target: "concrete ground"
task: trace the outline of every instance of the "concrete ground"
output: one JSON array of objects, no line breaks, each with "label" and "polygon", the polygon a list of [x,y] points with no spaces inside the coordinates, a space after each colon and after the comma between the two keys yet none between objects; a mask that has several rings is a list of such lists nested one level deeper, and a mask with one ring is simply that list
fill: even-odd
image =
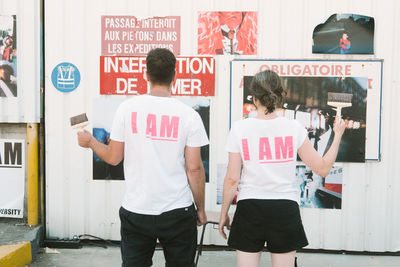
[{"label": "concrete ground", "polygon": [[17,221],[6,220],[8,219],[2,219],[0,222],[0,245],[15,244],[13,243],[24,241],[30,241],[35,240],[40,233],[41,229],[41,226],[32,227],[28,226],[25,222],[16,220]]},{"label": "concrete ground", "polygon": [[[37,259],[29,267],[88,267],[92,266],[101,267],[111,267],[120,266],[121,262],[119,247],[113,246],[106,248],[85,246],[81,249],[50,249],[47,254],[44,250],[37,255]],[[299,267],[400,267],[400,256],[381,256],[359,255],[329,254],[313,253],[297,253]],[[236,266],[236,256],[234,251],[203,251],[203,255],[199,259],[199,267],[228,267]],[[161,267],[165,266],[163,254],[161,250],[156,250],[153,260],[153,267]],[[260,266],[271,266],[269,253],[263,252]]]}]

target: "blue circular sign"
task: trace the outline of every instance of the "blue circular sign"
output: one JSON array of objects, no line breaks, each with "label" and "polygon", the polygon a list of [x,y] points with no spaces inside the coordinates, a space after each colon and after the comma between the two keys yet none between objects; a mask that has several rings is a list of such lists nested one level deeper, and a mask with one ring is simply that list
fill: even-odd
[{"label": "blue circular sign", "polygon": [[71,63],[65,62],[58,64],[53,70],[51,75],[51,79],[53,84],[56,89],[62,92],[66,93],[70,92],[74,90],[79,86],[80,80],[80,73],[77,67]]}]

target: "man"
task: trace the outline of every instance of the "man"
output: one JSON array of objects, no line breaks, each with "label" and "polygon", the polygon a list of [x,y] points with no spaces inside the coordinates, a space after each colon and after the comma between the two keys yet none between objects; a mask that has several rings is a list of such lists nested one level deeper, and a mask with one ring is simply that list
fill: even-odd
[{"label": "man", "polygon": [[343,54],[349,54],[351,46],[351,43],[349,39],[348,41],[348,34],[343,32],[342,37],[340,40],[340,45],[339,43],[340,49],[340,53]]},{"label": "man", "polygon": [[[204,202],[205,175],[200,153],[200,147],[208,144],[208,139],[199,114],[186,105],[171,97],[171,88],[175,75],[176,58],[168,49],[157,49],[150,51],[146,58],[147,78],[150,83],[150,94],[135,97],[122,103],[116,112],[111,133],[109,145],[99,143],[87,130],[78,134],[79,146],[89,147],[108,164],[116,165],[124,158],[125,177],[127,188],[124,201],[120,209],[122,266],[151,266],[157,238],[163,247],[167,266],[194,266],[194,259],[197,243],[197,225],[203,225],[206,221]],[[192,194],[196,207],[193,205]]]},{"label": "man", "polygon": [[4,60],[8,62],[12,62],[13,48],[13,40],[11,36],[7,36],[4,40],[3,42],[4,46],[1,50],[2,50],[2,60]]}]

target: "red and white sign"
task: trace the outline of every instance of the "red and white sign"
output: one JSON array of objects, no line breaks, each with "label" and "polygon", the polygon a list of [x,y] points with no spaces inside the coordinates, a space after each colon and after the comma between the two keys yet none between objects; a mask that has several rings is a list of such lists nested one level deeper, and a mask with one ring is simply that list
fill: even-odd
[{"label": "red and white sign", "polygon": [[101,16],[102,38],[102,55],[124,55],[128,56],[139,55],[146,55],[151,49],[158,48],[166,48],[170,50],[176,55],[180,54],[180,16],[157,17],[149,18],[140,20],[133,16]]},{"label": "red and white sign", "polygon": [[[107,56],[100,56],[100,95],[128,95],[145,94],[149,92],[149,85],[146,79],[146,57],[129,57]],[[177,57],[176,70],[176,79],[171,89],[172,95],[191,96],[215,96],[215,59],[211,57]]]}]

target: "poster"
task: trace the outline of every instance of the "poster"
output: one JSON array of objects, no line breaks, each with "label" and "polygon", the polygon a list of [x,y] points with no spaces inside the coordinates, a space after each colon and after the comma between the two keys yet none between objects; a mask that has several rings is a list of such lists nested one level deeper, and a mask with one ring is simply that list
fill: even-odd
[{"label": "poster", "polygon": [[[115,113],[120,103],[127,99],[115,97],[109,98],[93,98],[93,118],[89,118],[93,122],[92,127],[93,125],[92,133],[95,138],[100,142],[106,144],[110,143],[110,135],[113,121]],[[123,159],[119,164],[115,166],[109,164],[105,162],[101,159],[93,152],[93,180],[124,180]]]},{"label": "poster", "polygon": [[[124,101],[128,99],[128,97],[117,97],[113,96],[111,97],[101,97],[93,99],[93,136],[99,141],[105,144],[108,144],[110,140],[110,134],[115,113],[119,105]],[[124,180],[123,160],[117,166],[113,166],[103,161],[93,152],[93,180]],[[202,98],[198,98],[180,97],[179,100],[196,110],[199,113],[205,127],[207,135],[209,136],[210,120],[210,99]],[[201,155],[206,174],[206,181],[209,182],[209,147],[208,145],[201,148]]]},{"label": "poster", "polygon": [[374,54],[374,31],[375,25],[373,17],[354,14],[332,14],[325,22],[318,25],[314,28],[313,35],[313,40],[312,53],[337,54]]},{"label": "poster", "polygon": [[11,98],[18,97],[17,82],[17,43],[16,36],[17,38],[16,29],[16,15],[0,15],[0,97],[9,97]]},{"label": "poster", "polygon": [[180,16],[156,17],[143,19],[139,19],[133,16],[102,16],[101,19],[102,43],[102,55],[119,55],[130,56],[137,55],[146,55],[151,49],[158,48],[165,48],[170,50],[176,55],[180,54]]},{"label": "poster", "polygon": [[21,218],[23,217],[24,198],[25,186],[25,140],[20,140],[2,139],[0,142],[0,217]]},{"label": "poster", "polygon": [[[342,193],[342,183],[343,169],[342,167],[334,166],[330,171],[327,177],[323,178],[314,173],[306,165],[296,165],[296,183],[298,187],[298,191],[300,203],[300,207],[309,208],[341,209]],[[217,204],[221,206],[223,198],[223,184],[227,169],[227,164],[217,164]],[[237,191],[233,200],[232,204],[236,204],[237,202],[238,191]]]},{"label": "poster", "polygon": [[275,71],[281,76],[282,85],[286,93],[283,106],[278,109],[278,114],[285,117],[298,120],[307,130],[309,139],[318,152],[322,156],[327,152],[333,139],[333,122],[336,115],[335,107],[328,105],[328,93],[351,94],[351,106],[342,109],[342,117],[346,123],[346,129],[340,144],[337,162],[363,162],[367,160],[380,160],[380,115],[381,93],[381,81],[382,61],[333,61],[265,60],[237,60],[232,62],[232,100],[231,111],[232,121],[256,114],[254,105],[247,98],[252,78],[257,72],[268,69]]},{"label": "poster", "polygon": [[[217,167],[217,205],[221,205],[222,204],[223,196],[223,188],[224,180],[226,175],[227,169],[228,164],[218,164]],[[231,204],[234,205],[238,204],[237,203],[238,189],[235,194],[234,198]]]},{"label": "poster", "polygon": [[[201,98],[183,97],[179,97],[178,99],[198,112],[203,122],[208,138],[210,138],[210,99]],[[201,156],[206,176],[206,182],[209,182],[209,145],[201,147]]]},{"label": "poster", "polygon": [[[105,95],[130,95],[145,94],[149,92],[149,85],[146,79],[146,57],[128,57],[106,56],[100,56],[100,94]],[[215,96],[215,60],[211,57],[177,57],[176,70],[176,79],[173,84],[171,89],[172,95],[189,96]]]},{"label": "poster", "polygon": [[237,55],[257,55],[257,12],[250,11],[234,12],[228,12],[224,11],[216,12],[207,12],[198,12],[198,55],[220,55],[224,54]]},{"label": "poster", "polygon": [[299,190],[300,207],[311,208],[341,209],[342,197],[342,186],[343,168],[338,166],[333,167],[325,178],[319,176],[304,165],[298,165],[296,168],[296,179]]}]

